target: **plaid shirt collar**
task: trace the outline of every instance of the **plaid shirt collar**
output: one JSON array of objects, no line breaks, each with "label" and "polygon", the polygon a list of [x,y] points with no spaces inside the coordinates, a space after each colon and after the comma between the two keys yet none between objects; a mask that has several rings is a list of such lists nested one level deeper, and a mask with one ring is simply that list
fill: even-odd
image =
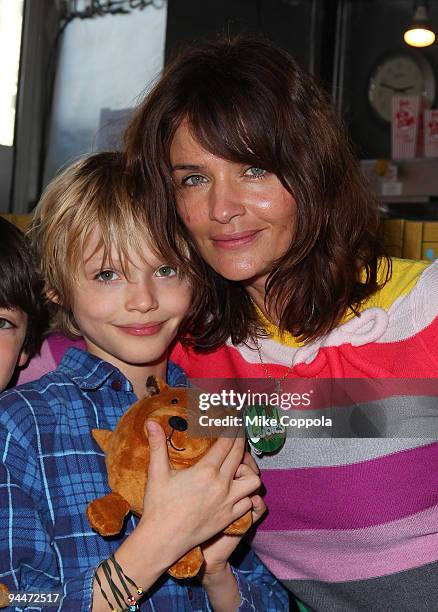
[{"label": "plaid shirt collar", "polygon": [[94,390],[100,388],[112,378],[112,382],[116,379],[120,381],[120,386],[128,391],[132,391],[132,385],[120,371],[119,369],[107,362],[83,350],[76,348],[71,348],[66,351],[57,369],[64,374],[82,390]]}]

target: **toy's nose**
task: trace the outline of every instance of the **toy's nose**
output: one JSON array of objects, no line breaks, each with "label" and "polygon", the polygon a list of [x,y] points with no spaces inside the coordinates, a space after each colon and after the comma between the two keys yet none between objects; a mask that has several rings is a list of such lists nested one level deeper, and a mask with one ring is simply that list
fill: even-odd
[{"label": "toy's nose", "polygon": [[187,421],[183,418],[178,416],[171,416],[168,421],[170,426],[174,429],[178,431],[183,431],[187,430],[188,425]]}]

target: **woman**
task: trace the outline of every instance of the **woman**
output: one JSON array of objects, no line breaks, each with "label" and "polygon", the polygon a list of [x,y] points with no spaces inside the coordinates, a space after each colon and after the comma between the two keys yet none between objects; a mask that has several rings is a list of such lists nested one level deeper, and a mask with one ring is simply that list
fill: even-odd
[{"label": "woman", "polygon": [[[286,53],[262,41],[240,38],[192,47],[174,61],[139,108],[127,132],[128,161],[136,179],[137,196],[156,194],[149,221],[163,248],[178,250],[204,284],[192,304],[191,327],[199,331],[175,349],[172,358],[181,364],[191,377],[249,377],[277,380],[280,389],[304,379],[377,379],[436,378],[438,373],[438,265],[386,259],[378,235],[378,210],[325,93]],[[345,408],[347,433],[328,433],[329,439],[288,437],[280,451],[259,458],[269,514],[252,541],[256,553],[310,610],[431,610],[438,600],[438,491],[436,434],[421,438],[397,434],[379,424],[367,426],[370,412],[355,405]],[[391,406],[379,415],[389,423]],[[407,402],[417,407],[414,395]]]}]

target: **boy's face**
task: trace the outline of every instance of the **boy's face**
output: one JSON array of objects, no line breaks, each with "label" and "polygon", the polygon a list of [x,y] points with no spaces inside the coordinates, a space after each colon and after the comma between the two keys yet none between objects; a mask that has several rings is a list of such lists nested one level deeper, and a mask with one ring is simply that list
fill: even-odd
[{"label": "boy's face", "polygon": [[0,307],[0,391],[4,390],[10,381],[17,365],[24,365],[28,357],[23,353],[22,349],[26,334],[27,328],[27,314],[18,308],[5,309]]},{"label": "boy's face", "polygon": [[125,277],[115,249],[111,252],[111,263],[102,264],[102,250],[95,251],[100,236],[96,230],[91,237],[84,254],[84,262],[80,272],[78,284],[74,285],[72,293],[72,311],[77,325],[84,337],[89,352],[115,365],[123,372],[126,365],[143,366],[157,364],[166,359],[168,346],[175,337],[179,325],[187,312],[191,298],[191,290],[186,280],[178,277],[176,269],[156,257],[145,240],[142,259],[133,251],[129,253],[130,259]]}]

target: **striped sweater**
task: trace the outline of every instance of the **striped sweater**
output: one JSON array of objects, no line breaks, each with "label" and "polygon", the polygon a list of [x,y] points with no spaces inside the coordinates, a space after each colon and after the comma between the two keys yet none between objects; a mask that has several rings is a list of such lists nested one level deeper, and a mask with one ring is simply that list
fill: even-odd
[{"label": "striped sweater", "polygon": [[[311,438],[288,437],[279,453],[258,458],[266,491],[265,499],[269,512],[259,527],[252,543],[254,550],[269,568],[310,610],[325,612],[364,611],[369,612],[438,611],[438,444],[435,435],[429,437]],[[201,355],[176,347],[171,357],[193,378],[229,378],[265,378],[267,369],[272,377],[282,378],[293,363],[288,379],[321,378],[438,379],[438,260],[433,264],[394,259],[392,279],[362,306],[360,316],[349,316],[331,333],[305,346],[287,334],[280,336],[276,327],[264,320],[269,337],[259,341],[265,369],[254,346],[228,344],[213,353]],[[410,397],[399,397],[416,410],[419,398],[414,394]],[[437,399],[431,407],[436,411]]]}]

